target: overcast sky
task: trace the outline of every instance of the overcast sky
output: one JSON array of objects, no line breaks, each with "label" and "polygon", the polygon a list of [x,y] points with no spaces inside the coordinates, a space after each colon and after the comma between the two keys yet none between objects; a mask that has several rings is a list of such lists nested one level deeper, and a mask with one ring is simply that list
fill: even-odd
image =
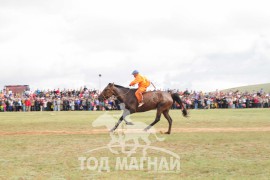
[{"label": "overcast sky", "polygon": [[101,81],[101,89],[110,82],[126,86],[134,79],[131,73],[135,68],[149,78],[159,88],[170,88],[208,91],[245,85],[270,82],[270,4],[268,0],[262,1],[234,0],[214,1],[204,0],[173,1],[141,0],[132,1],[122,0],[97,1],[43,0],[0,0],[0,88],[9,84],[28,84],[32,88],[79,88],[85,85],[90,88],[99,88],[99,74],[102,74]]}]

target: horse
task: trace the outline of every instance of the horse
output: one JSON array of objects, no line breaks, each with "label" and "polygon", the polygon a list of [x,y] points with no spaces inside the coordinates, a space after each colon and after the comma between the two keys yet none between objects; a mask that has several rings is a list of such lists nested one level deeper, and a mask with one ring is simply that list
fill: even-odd
[{"label": "horse", "polygon": [[111,130],[112,133],[119,125],[124,119],[128,125],[129,123],[125,119],[126,116],[135,113],[141,112],[145,112],[150,110],[157,109],[155,120],[148,126],[143,130],[145,131],[149,130],[153,126],[160,121],[161,115],[162,113],[167,120],[169,125],[168,130],[165,134],[170,134],[172,125],[172,119],[169,114],[169,111],[174,102],[177,102],[181,108],[183,117],[187,117],[188,115],[186,108],[185,108],[181,99],[177,93],[172,93],[161,91],[150,91],[143,93],[143,97],[144,105],[138,108],[138,103],[137,99],[135,95],[136,89],[127,88],[113,83],[109,83],[101,93],[98,97],[99,101],[103,101],[113,96],[115,96],[122,104],[123,102],[125,106],[123,114],[120,118],[115,126]]}]

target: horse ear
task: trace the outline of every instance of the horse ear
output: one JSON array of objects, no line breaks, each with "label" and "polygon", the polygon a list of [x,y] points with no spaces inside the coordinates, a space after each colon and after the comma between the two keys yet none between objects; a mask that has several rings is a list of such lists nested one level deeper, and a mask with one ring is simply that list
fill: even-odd
[{"label": "horse ear", "polygon": [[109,83],[110,88],[112,86],[114,86],[114,83]]}]

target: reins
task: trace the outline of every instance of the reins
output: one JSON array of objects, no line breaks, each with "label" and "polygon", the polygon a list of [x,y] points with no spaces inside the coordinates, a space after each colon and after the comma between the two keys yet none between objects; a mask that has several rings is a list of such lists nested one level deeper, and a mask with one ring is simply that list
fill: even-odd
[{"label": "reins", "polygon": [[[121,96],[120,95],[116,96],[113,90],[109,89],[111,91],[112,95],[113,95],[117,98]],[[128,91],[126,93],[122,94],[123,96],[127,95],[130,91],[132,89],[128,88]],[[102,94],[103,98],[106,99],[108,99],[104,96],[103,92]],[[114,85],[114,87],[115,87],[115,86]]]},{"label": "reins", "polygon": [[[122,94],[123,96],[127,95],[130,91],[132,89],[128,88],[128,91],[126,93]],[[117,98],[121,96],[119,96],[113,95]]]}]

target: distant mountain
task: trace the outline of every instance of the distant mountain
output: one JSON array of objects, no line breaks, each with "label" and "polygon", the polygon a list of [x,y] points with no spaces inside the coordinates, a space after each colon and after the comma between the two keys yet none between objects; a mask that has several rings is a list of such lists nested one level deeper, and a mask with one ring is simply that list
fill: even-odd
[{"label": "distant mountain", "polygon": [[239,90],[241,92],[245,92],[247,91],[253,93],[251,92],[256,92],[261,90],[262,88],[264,92],[269,93],[270,93],[270,83],[266,83],[266,84],[249,85],[247,86],[238,87],[227,89],[221,90],[222,92],[235,91]]}]

